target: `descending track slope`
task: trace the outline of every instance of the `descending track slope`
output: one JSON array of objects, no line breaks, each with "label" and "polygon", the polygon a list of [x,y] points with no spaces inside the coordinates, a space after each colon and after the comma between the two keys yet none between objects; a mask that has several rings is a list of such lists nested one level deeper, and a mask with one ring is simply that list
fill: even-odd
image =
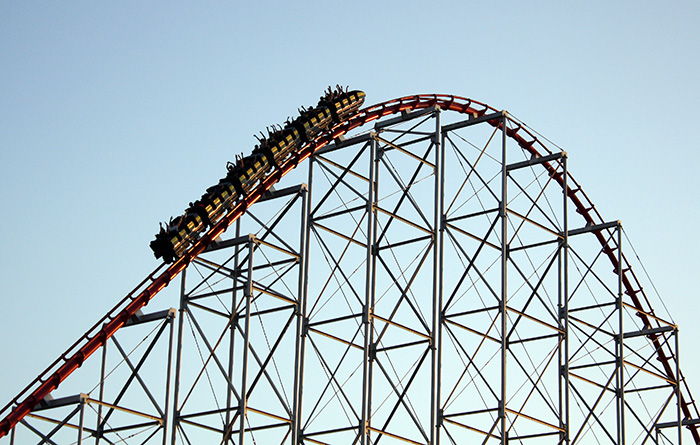
[{"label": "descending track slope", "polygon": [[[475,119],[482,120],[501,130],[534,158],[546,157],[553,154],[536,136],[512,118],[508,121],[514,125],[503,128],[503,120],[499,111],[479,102],[457,96],[432,94],[402,97],[365,108],[304,146],[275,170],[233,208],[182,256],[169,265],[161,264],[72,346],[0,411],[0,437],[4,436],[41,401],[55,389],[90,356],[99,349],[140,309],[146,305],[251,206],[286,174],[319,149],[332,143],[351,131],[383,117],[434,108],[465,114]],[[623,290],[631,299],[650,341],[655,344],[657,357],[670,380],[675,376],[676,360],[671,349],[658,339],[658,323],[653,310],[632,270],[626,267],[626,261],[621,254],[611,227],[607,225],[576,181],[569,174],[563,175],[546,160],[543,164],[550,175],[562,188],[583,219],[585,225],[591,227],[605,254],[616,272],[621,271]],[[699,413],[686,384],[680,390],[680,403],[684,418],[695,418]],[[695,442],[700,444],[700,438],[695,425],[689,425]]]}]

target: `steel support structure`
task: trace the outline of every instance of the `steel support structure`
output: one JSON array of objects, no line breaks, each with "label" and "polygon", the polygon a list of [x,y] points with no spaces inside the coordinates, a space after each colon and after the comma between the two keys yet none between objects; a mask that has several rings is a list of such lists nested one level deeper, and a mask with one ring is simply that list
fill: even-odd
[{"label": "steel support structure", "polygon": [[[443,126],[440,109],[431,109],[376,125],[373,131],[320,151],[314,161],[329,183],[324,187],[315,182],[313,188],[323,187],[323,199],[312,202],[314,234],[333,262],[323,283],[337,282],[333,292],[324,287],[309,296],[325,306],[354,289],[358,305],[354,317],[363,319],[356,331],[339,325],[354,315],[311,313],[311,326],[325,326],[311,333],[333,339],[328,351],[345,344],[346,352],[326,366],[325,374],[333,376],[326,386],[337,386],[335,395],[305,396],[333,412],[347,412],[346,419],[331,414],[314,432],[315,417],[308,419],[305,437],[321,443],[459,443],[467,441],[502,443],[564,436],[566,418],[558,414],[538,420],[543,389],[538,388],[543,378],[512,345],[551,343],[548,359],[556,371],[551,384],[560,385],[556,357],[565,365],[567,361],[557,344],[566,344],[565,330],[556,325],[566,323],[565,312],[554,307],[554,325],[526,312],[538,295],[548,272],[556,276],[553,295],[559,295],[565,308],[566,226],[549,229],[529,214],[543,212],[544,190],[516,184],[517,195],[527,203],[522,211],[508,199],[508,185],[515,182],[515,171],[556,160],[566,165],[562,154],[539,161],[528,160],[507,164],[507,134],[489,126],[482,146],[466,140],[460,132],[486,120],[475,118]],[[543,245],[553,245],[545,274],[527,270],[527,260],[516,262],[512,258]],[[525,223],[545,232],[551,240],[525,245],[522,241]],[[358,430],[353,429],[353,393],[362,393]],[[508,394],[508,387],[520,393],[524,384],[531,386],[522,402]],[[361,363],[363,380],[353,387],[354,363]],[[364,287],[354,286],[352,277],[365,270]],[[365,257],[350,253],[354,245],[365,248]],[[507,125],[506,113],[488,116],[502,121],[501,129]],[[514,284],[529,291],[528,297],[519,297],[523,292],[509,290]],[[539,333],[531,326],[521,329],[527,322],[548,327]],[[352,300],[344,297],[335,307],[352,306]],[[359,360],[351,358],[352,349],[363,352]],[[368,192],[362,196],[360,182],[365,182]],[[563,204],[561,188],[553,187]],[[509,279],[510,268],[520,277]],[[525,300],[517,304],[511,294]],[[481,172],[481,164],[491,164]]]},{"label": "steel support structure", "polygon": [[89,387],[80,385],[87,392],[55,399],[49,398],[38,405],[13,430],[9,440],[9,445],[34,443],[41,444],[86,443],[103,444],[140,442],[165,445],[169,419],[170,391],[175,310],[171,309],[148,314],[138,314],[131,318],[119,336],[112,337],[106,347],[102,349],[102,359],[98,366],[84,372],[91,376]]},{"label": "steel support structure", "polygon": [[[630,301],[633,293],[625,291],[624,280],[630,270],[623,251],[623,231],[619,222],[612,222],[603,226],[584,228],[576,231],[577,238],[587,232],[603,233],[606,241],[601,251],[584,253],[584,248],[572,249],[581,274],[573,290],[568,309],[570,328],[576,339],[576,348],[569,356],[570,391],[579,410],[582,421],[576,429],[571,431],[572,442],[581,442],[586,435],[602,443],[664,443],[657,433],[662,427],[674,427],[672,443],[683,443],[680,392],[682,381],[677,365],[673,375],[669,375],[659,363],[658,351],[678,357],[677,326],[651,313],[644,313]],[[615,282],[602,278],[610,275],[608,270],[601,269],[601,262],[607,263],[605,256],[612,252],[617,256],[619,266],[614,269]],[[652,320],[654,324],[640,323],[640,319]],[[663,418],[676,419],[669,422],[661,422]]]},{"label": "steel support structure", "polygon": [[[66,399],[45,400],[10,430],[9,443],[91,443],[359,445],[396,444],[607,444],[696,443],[697,410],[679,368],[678,326],[654,311],[623,250],[624,233],[619,222],[602,220],[569,173],[566,152],[548,150],[524,125],[506,113],[464,99],[415,96],[368,108],[287,167],[285,173],[308,155],[308,162],[285,177],[286,187],[275,191],[269,184],[236,212],[224,237],[220,228],[180,266],[179,309],[151,316],[135,315],[130,323],[143,326],[162,323],[131,348],[111,337],[121,366],[111,366],[105,347],[96,385]],[[348,137],[345,132],[377,120],[371,129]],[[119,374],[122,384],[108,386]],[[170,342],[160,340],[170,328]]]},{"label": "steel support structure", "polygon": [[305,337],[304,290],[306,286],[306,238],[307,188],[302,185],[270,193],[250,212],[236,223],[234,236],[227,240],[220,240],[196,259],[181,279],[180,306],[180,323],[177,347],[177,362],[174,395],[175,400],[171,444],[213,442],[226,444],[298,442],[300,405],[303,386]]},{"label": "steel support structure", "polygon": [[[320,150],[314,157],[310,185],[321,198],[312,202],[309,224],[318,254],[311,245],[311,264],[322,254],[329,270],[318,278],[322,268],[311,266],[309,281],[324,284],[309,292],[309,338],[320,358],[316,374],[328,376],[320,394],[305,393],[304,406],[312,406],[300,437],[309,443],[547,443],[654,443],[653,430],[662,417],[682,417],[671,405],[678,402],[679,377],[671,378],[659,367],[653,372],[659,340],[665,349],[675,344],[656,336],[675,331],[673,324],[651,314],[658,328],[646,327],[624,287],[626,259],[621,250],[621,230],[616,223],[593,226],[583,221],[570,230],[568,211],[571,192],[565,152],[533,157],[507,137],[521,125],[502,112],[443,125],[440,108],[412,112],[378,125],[371,131]],[[620,265],[614,274],[596,272],[612,250]],[[651,394],[643,402],[631,401],[629,394]],[[467,136],[479,123],[483,128],[479,137]],[[601,245],[594,240],[603,233],[611,241]],[[612,312],[599,321],[601,307]],[[576,237],[573,259],[569,239]],[[329,306],[343,310],[331,313]]]}]

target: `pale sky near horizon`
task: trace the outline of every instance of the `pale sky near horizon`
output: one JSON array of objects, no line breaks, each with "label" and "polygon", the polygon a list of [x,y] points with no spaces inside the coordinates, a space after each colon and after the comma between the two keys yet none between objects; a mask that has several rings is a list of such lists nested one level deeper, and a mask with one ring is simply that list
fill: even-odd
[{"label": "pale sky near horizon", "polygon": [[327,85],[341,84],[366,91],[368,104],[417,93],[443,93],[469,97],[508,111],[569,153],[569,169],[606,220],[620,220],[681,332],[681,367],[696,398],[700,396],[700,359],[695,352],[700,337],[698,300],[700,255],[699,209],[696,193],[700,148],[693,111],[700,102],[700,4],[692,1],[658,2],[465,2],[455,1],[315,2],[26,2],[8,1],[0,3],[0,206],[3,210],[0,269],[0,381],[0,402],[2,406],[159,264],[147,246],[162,220],[179,213],[222,175],[227,161],[255,145],[253,134],[292,115],[299,105],[312,105]]}]

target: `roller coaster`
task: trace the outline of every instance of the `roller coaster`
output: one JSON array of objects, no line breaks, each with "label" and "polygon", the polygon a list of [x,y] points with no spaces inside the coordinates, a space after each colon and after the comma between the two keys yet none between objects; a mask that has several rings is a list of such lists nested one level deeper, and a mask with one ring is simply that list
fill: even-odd
[{"label": "roller coaster", "polygon": [[[179,315],[181,337],[184,317],[194,318],[190,306],[227,318],[226,327],[206,344],[210,351],[197,380],[216,357],[215,350],[228,331],[242,352],[231,355],[226,383],[227,405],[187,414],[183,406],[168,406],[146,423],[129,426],[155,428],[143,443],[196,443],[185,430],[193,427],[224,443],[335,444],[411,443],[415,444],[498,443],[682,443],[700,443],[700,413],[678,364],[678,326],[657,314],[623,250],[621,224],[604,220],[568,170],[566,152],[550,150],[534,132],[507,113],[463,97],[436,94],[408,96],[361,108],[365,93],[336,88],[283,127],[272,127],[250,154],[227,165],[227,175],[177,217],[162,225],[150,248],[164,262],[0,411],[0,435],[15,445],[17,428],[26,427],[40,443],[52,443],[60,427],[76,428],[80,444],[83,431],[110,444],[128,440],[110,438],[101,413],[95,429],[84,428],[82,409],[90,402],[115,411],[120,405],[83,394],[74,401],[82,421],[54,420],[50,431],[42,433],[26,419],[48,420],[37,413],[53,405],[51,393],[125,327],[146,319],[141,310],[178,275],[183,275]],[[315,202],[303,197],[299,249],[284,241],[273,247],[276,223],[266,225],[263,235],[240,236],[240,221],[274,196],[304,195],[321,173],[330,184]],[[233,288],[217,291],[215,281],[202,280],[208,292],[199,295],[187,290],[183,271],[198,264],[234,280]],[[289,312],[276,341],[263,330],[268,358],[254,350],[253,320]],[[284,263],[298,269],[299,294],[276,290],[280,277],[264,285],[254,271],[274,269]],[[275,191],[273,186],[307,159],[309,184],[290,191]],[[227,315],[201,301],[240,290],[244,293]],[[252,253],[271,246],[293,259],[255,266]],[[314,234],[329,270],[327,278],[318,279],[309,242]],[[415,170],[405,178],[392,163],[392,155],[415,162]],[[276,377],[275,357],[289,357],[284,367],[294,378]],[[230,259],[218,263],[206,257],[228,248],[237,249]],[[481,146],[460,132],[488,128]],[[574,246],[580,238],[595,239],[592,257],[584,259],[591,242],[580,250]],[[323,210],[344,189],[352,198]],[[356,265],[348,266],[350,247],[360,248]],[[581,293],[600,285],[593,299],[579,301]],[[256,399],[260,381],[267,381],[271,391]],[[399,252],[420,245],[413,261]],[[222,242],[222,234],[234,225],[236,237]],[[339,282],[333,296],[321,298],[333,281]],[[399,185],[380,187],[380,173]],[[580,215],[578,223],[569,222],[569,205]],[[268,399],[280,399],[282,408],[264,407]],[[417,348],[420,352],[411,364],[400,364]],[[342,293],[346,310],[330,303]],[[215,411],[221,420],[207,425],[206,417]],[[382,277],[390,283],[383,294],[378,291]],[[261,308],[264,297],[281,303]],[[447,114],[459,117],[449,124],[442,121]],[[344,218],[344,225],[333,228],[331,221]],[[307,348],[318,356],[316,366],[307,353]],[[365,270],[360,284],[354,283],[359,270]],[[604,259],[608,274],[597,272]],[[187,361],[178,359],[177,376]],[[277,346],[290,340],[289,352]],[[357,132],[374,121],[371,131]],[[332,344],[324,350],[319,338]],[[419,196],[417,188],[431,186]],[[461,174],[449,176],[459,166]]]},{"label": "roller coaster", "polygon": [[157,259],[162,257],[166,263],[171,263],[175,257],[179,257],[206,229],[218,222],[226,211],[234,206],[237,200],[246,196],[259,182],[264,180],[273,167],[278,167],[284,163],[290,155],[334,124],[338,124],[357,111],[364,101],[365,94],[361,91],[344,91],[338,86],[336,90],[329,88],[327,93],[321,98],[316,106],[300,110],[300,115],[286,124],[284,128],[268,132],[267,136],[263,135],[251,155],[239,158],[236,162],[227,164],[228,174],[218,184],[209,188],[199,201],[192,203],[183,215],[171,220],[166,226],[162,226],[151,246]]}]

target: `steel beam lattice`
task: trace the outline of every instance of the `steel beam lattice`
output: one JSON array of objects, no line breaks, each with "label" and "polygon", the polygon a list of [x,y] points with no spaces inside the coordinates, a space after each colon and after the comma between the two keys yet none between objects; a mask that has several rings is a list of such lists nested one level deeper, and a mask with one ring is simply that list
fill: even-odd
[{"label": "steel beam lattice", "polygon": [[[167,282],[182,270],[175,311],[127,317],[133,325],[159,325],[130,351],[112,336],[122,380],[111,384],[106,346],[95,389],[78,389],[73,397],[42,402],[9,431],[7,443],[82,443],[363,444],[462,444],[700,443],[695,427],[700,416],[678,365],[678,329],[668,316],[657,314],[625,254],[624,232],[619,221],[604,221],[569,173],[566,152],[548,150],[530,130],[509,115],[473,101],[449,96],[414,96],[371,106],[320,137],[239,208],[220,231],[216,228],[179,263],[171,266]],[[308,161],[285,177],[287,187],[274,191],[272,184],[308,156]],[[157,366],[145,367],[158,353]]]}]

